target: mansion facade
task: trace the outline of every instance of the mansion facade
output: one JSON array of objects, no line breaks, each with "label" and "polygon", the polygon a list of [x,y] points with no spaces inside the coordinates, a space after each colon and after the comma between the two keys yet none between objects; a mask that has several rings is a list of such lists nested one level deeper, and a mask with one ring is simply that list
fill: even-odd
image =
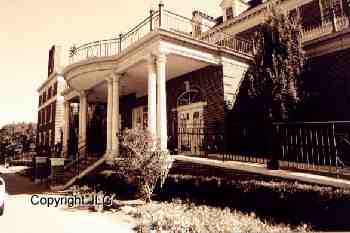
[{"label": "mansion facade", "polygon": [[[199,136],[190,142],[182,133],[189,134],[195,130],[208,133],[225,129],[225,105],[234,104],[240,84],[252,60],[252,34],[266,18],[270,1],[254,0],[223,0],[221,4],[222,16],[215,18],[199,11],[194,11],[191,19],[165,9],[161,2],[157,10],[151,10],[148,18],[143,21],[127,33],[115,38],[88,43],[77,47],[73,46],[70,50],[69,65],[63,66],[57,61],[60,52],[54,46],[50,53],[49,77],[39,89],[38,144],[52,144],[61,140],[67,157],[83,146],[110,159],[119,155],[119,143],[118,136],[123,129],[139,127],[147,129],[159,138],[161,148],[176,153],[194,154],[203,150],[203,138]],[[338,57],[339,53],[350,62],[349,0],[280,0],[277,6],[289,15],[301,17],[303,26],[303,44],[307,57],[319,64],[326,56],[329,62],[338,62],[328,56]],[[349,79],[348,72],[339,75]],[[344,79],[346,86],[350,88],[350,82]]]}]

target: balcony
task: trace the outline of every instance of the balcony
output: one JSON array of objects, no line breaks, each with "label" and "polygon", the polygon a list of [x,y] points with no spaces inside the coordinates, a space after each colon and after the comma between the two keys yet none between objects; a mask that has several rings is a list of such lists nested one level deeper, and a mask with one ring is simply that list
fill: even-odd
[{"label": "balcony", "polygon": [[150,33],[161,30],[172,33],[187,39],[191,39],[206,44],[214,45],[220,48],[226,49],[244,56],[252,57],[252,43],[249,41],[236,38],[235,37],[224,32],[217,32],[207,35],[203,32],[210,30],[210,26],[201,24],[190,19],[167,10],[160,6],[159,11],[151,12],[149,17],[144,20],[125,34],[120,34],[119,37],[110,39],[91,42],[80,46],[72,46],[69,52],[69,63],[71,64],[93,58],[117,56]]},{"label": "balcony", "polygon": [[320,38],[321,37],[332,34],[332,33],[342,31],[348,28],[349,26],[349,18],[346,16],[339,16],[341,17],[336,17],[332,20],[327,21],[318,26],[310,28],[307,28],[303,30],[302,39],[303,42],[305,42]]}]

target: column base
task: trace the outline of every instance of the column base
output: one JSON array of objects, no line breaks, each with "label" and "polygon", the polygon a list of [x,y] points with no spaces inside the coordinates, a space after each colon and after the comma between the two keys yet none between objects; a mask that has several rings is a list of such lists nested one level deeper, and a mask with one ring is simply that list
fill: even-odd
[{"label": "column base", "polygon": [[120,154],[116,151],[112,151],[114,150],[106,152],[106,163],[109,165],[114,165],[115,161],[115,160],[119,155]]}]

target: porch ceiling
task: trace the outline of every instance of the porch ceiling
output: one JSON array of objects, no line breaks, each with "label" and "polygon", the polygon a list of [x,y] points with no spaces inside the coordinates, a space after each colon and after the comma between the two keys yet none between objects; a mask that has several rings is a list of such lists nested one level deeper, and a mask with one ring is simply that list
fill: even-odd
[{"label": "porch ceiling", "polygon": [[[107,98],[107,84],[105,80],[110,74],[112,70],[98,70],[100,71],[89,72],[83,75],[85,77],[79,77],[71,80],[70,85],[76,89],[81,90],[88,90],[89,101],[106,102]],[[138,96],[142,96],[147,95],[147,86],[148,70],[147,61],[144,60],[138,63],[137,63],[125,70],[124,74],[120,82],[120,96],[134,93]],[[167,58],[166,67],[166,79],[169,80],[191,72],[209,65],[209,63],[173,54],[169,54]]]}]

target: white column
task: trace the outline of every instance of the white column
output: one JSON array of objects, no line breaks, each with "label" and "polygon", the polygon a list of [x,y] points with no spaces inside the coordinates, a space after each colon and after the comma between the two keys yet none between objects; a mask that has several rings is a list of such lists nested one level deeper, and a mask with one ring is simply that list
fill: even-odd
[{"label": "white column", "polygon": [[160,142],[160,146],[162,150],[167,150],[167,114],[166,93],[166,55],[164,54],[159,54],[157,57],[157,62],[156,60],[157,66],[157,134],[159,138]]},{"label": "white column", "polygon": [[108,91],[107,98],[107,139],[106,152],[107,154],[111,153],[112,149],[112,122],[113,96],[113,78],[111,77],[107,79],[107,93]]},{"label": "white column", "polygon": [[155,62],[153,56],[150,56],[148,60],[148,129],[150,133],[154,136],[158,135],[157,134],[157,88],[156,79]]},{"label": "white column", "polygon": [[87,120],[87,98],[86,91],[82,91],[80,95],[80,106],[79,111],[81,122],[79,125],[80,126],[79,145],[80,146],[86,143],[86,138]]},{"label": "white column", "polygon": [[[70,107],[70,102],[66,101],[65,103],[64,101],[64,124],[63,141],[63,151],[67,152],[68,150],[69,131],[70,130],[69,126],[70,122],[69,123]],[[67,156],[67,153],[66,154]]]},{"label": "white column", "polygon": [[112,136],[111,134],[112,147],[111,156],[115,157],[119,156],[119,140],[118,136],[119,132],[119,81],[120,75],[116,74],[113,74],[113,80],[112,84],[113,88],[113,99],[112,118],[112,132],[111,130]]}]

